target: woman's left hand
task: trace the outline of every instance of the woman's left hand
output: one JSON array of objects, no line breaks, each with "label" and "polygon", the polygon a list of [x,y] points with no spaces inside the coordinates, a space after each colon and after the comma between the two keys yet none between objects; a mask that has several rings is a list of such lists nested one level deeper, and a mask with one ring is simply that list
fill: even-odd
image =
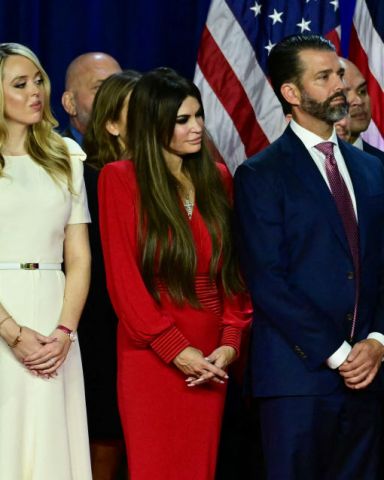
[{"label": "woman's left hand", "polygon": [[236,359],[237,353],[234,347],[224,345],[219,347],[212,352],[206,359],[215,365],[220,368],[225,369]]},{"label": "woman's left hand", "polygon": [[[212,352],[209,356],[205,357],[205,359],[215,366],[224,370],[236,359],[237,353],[233,347],[224,345],[219,347]],[[196,378],[194,377],[190,377],[186,380],[189,386],[195,386],[200,385],[209,381],[214,381],[218,382],[218,378],[214,377],[207,380],[204,376]]]},{"label": "woman's left hand", "polygon": [[64,362],[68,353],[71,343],[69,336],[60,330],[55,330],[52,335],[56,338],[56,341],[45,345],[37,352],[24,358],[24,364],[29,370],[34,371],[40,375],[46,376],[48,378],[54,375],[58,369]]}]

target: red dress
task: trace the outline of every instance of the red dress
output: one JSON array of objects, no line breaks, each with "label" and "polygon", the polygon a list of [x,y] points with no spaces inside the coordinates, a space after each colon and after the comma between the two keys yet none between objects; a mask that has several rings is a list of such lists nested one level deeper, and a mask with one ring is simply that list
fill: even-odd
[{"label": "red dress", "polygon": [[[118,331],[118,402],[126,444],[130,480],[214,480],[216,460],[226,388],[223,384],[211,383],[196,387],[187,387],[184,374],[173,365],[172,359],[185,348],[190,345],[201,350],[207,355],[220,345],[229,345],[238,349],[242,330],[250,321],[250,308],[244,294],[230,300],[222,295],[220,288],[210,284],[208,276],[211,253],[211,243],[207,229],[195,205],[190,223],[195,243],[197,259],[196,289],[203,309],[196,309],[187,304],[180,307],[172,302],[165,291],[161,291],[161,307],[156,303],[146,289],[140,273],[137,240],[137,230],[139,222],[138,192],[133,163],[127,159],[106,165],[101,173],[99,182],[100,226],[107,278],[108,289],[119,320]],[[218,166],[223,172],[224,181],[230,183],[232,179],[223,166]]]}]

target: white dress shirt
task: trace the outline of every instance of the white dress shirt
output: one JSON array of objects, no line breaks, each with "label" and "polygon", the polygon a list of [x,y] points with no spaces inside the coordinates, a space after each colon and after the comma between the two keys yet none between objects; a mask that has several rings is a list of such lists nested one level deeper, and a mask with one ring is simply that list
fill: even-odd
[{"label": "white dress shirt", "polygon": [[[343,157],[340,151],[335,130],[334,128],[330,138],[325,140],[312,132],[304,128],[292,119],[290,122],[290,127],[303,143],[316,165],[330,190],[330,185],[326,174],[325,159],[325,155],[316,148],[317,145],[326,141],[331,142],[335,145],[333,150],[339,171],[346,185],[351,198],[356,217],[357,218],[356,200],[351,179]],[[348,342],[344,341],[342,344],[326,361],[328,366],[333,369],[338,368],[347,359],[348,355],[352,348]],[[378,341],[384,345],[384,335],[378,332],[372,332],[367,337]]]}]

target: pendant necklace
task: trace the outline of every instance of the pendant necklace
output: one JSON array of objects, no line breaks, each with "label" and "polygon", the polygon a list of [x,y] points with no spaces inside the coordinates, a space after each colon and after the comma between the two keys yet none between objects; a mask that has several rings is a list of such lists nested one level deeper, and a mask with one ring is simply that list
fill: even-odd
[{"label": "pendant necklace", "polygon": [[194,203],[191,199],[190,194],[193,192],[189,191],[183,200],[183,204],[185,209],[187,213],[188,218],[191,219],[194,205]]},{"label": "pendant necklace", "polygon": [[192,190],[190,190],[185,194],[183,194],[183,187],[180,185],[177,186],[178,190],[179,190],[183,205],[186,211],[189,221],[192,217],[192,216],[194,205],[194,201],[192,201]]}]

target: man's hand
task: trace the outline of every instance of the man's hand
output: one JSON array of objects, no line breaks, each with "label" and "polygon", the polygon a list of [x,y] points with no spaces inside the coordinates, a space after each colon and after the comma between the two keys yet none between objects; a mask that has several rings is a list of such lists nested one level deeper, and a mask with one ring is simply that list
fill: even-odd
[{"label": "man's hand", "polygon": [[344,379],[345,384],[348,388],[355,389],[362,389],[368,386],[374,379],[380,367],[384,353],[384,347],[381,343],[374,339],[366,339],[355,344],[348,356],[346,361],[339,367],[339,373]]}]

